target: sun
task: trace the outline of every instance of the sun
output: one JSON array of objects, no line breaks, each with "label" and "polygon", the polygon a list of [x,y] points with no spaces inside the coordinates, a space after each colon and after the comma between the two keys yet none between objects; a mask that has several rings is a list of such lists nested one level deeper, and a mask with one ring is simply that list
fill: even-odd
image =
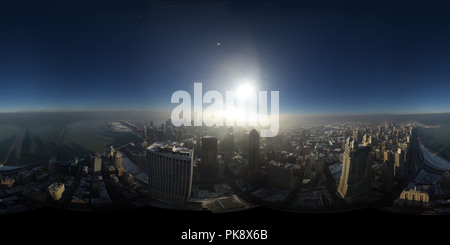
[{"label": "sun", "polygon": [[241,98],[248,98],[255,90],[253,86],[247,83],[240,85],[238,89],[237,90],[237,96]]}]

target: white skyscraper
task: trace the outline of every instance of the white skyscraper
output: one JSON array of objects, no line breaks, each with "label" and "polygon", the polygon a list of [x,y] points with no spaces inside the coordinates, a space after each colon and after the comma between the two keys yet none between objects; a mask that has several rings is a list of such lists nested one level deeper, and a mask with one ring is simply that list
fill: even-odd
[{"label": "white skyscraper", "polygon": [[162,201],[178,204],[187,202],[189,200],[192,186],[194,158],[193,149],[184,148],[173,145],[166,144],[166,145],[156,143],[146,148],[147,157],[149,184],[149,190],[153,198]]}]

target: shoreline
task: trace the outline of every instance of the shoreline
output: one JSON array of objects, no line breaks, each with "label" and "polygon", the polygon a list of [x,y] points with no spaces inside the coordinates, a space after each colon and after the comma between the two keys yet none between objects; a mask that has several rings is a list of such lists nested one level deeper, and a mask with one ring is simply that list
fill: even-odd
[{"label": "shoreline", "polygon": [[424,159],[424,163],[438,170],[445,171],[449,171],[450,169],[450,161],[444,158],[439,155],[435,155],[432,151],[423,144],[419,138],[419,149],[422,153],[422,155]]},{"label": "shoreline", "polygon": [[[428,146],[421,141],[420,139],[422,135],[421,136],[421,132],[419,129],[419,143],[420,143],[419,147],[421,146],[427,150],[433,157],[438,158],[449,163],[450,165],[450,158],[448,159],[443,156],[437,151]],[[414,123],[416,126],[418,128],[423,130],[424,129],[437,129],[441,128],[442,125],[429,125],[417,122],[418,121],[414,121]]]}]

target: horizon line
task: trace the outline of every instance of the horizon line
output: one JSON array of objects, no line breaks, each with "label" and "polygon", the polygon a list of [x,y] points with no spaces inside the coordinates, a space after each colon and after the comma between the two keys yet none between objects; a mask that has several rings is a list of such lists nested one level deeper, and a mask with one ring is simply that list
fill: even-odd
[{"label": "horizon line", "polygon": [[[28,113],[61,113],[68,112],[66,113],[87,112],[142,112],[146,111],[161,112],[166,112],[170,113],[170,110],[162,109],[142,109],[144,108],[136,109],[125,109],[120,109],[40,109],[5,111],[0,110],[0,114]],[[439,114],[450,114],[450,111],[442,111],[440,112],[385,112],[363,113],[354,112],[342,113],[304,113],[298,112],[284,113],[280,113],[280,116],[303,116],[310,117],[333,116],[367,116],[384,115],[382,116],[391,115],[416,115]]]}]

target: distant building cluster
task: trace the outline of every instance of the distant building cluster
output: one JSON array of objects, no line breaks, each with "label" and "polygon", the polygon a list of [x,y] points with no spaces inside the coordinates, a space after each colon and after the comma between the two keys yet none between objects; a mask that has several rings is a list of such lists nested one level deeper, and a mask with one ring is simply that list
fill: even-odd
[{"label": "distant building cluster", "polygon": [[145,206],[150,206],[223,212],[243,210],[259,205],[290,211],[339,211],[381,203],[394,212],[410,211],[415,212],[450,212],[450,174],[429,166],[425,155],[420,147],[417,126],[412,122],[353,122],[309,123],[280,129],[278,136],[270,138],[261,138],[257,128],[237,127],[174,127],[169,119],[160,125],[148,122],[142,124],[124,121],[107,124],[115,132],[135,134],[136,140],[121,146],[111,146],[102,153],[94,153],[70,159],[61,160],[56,157],[50,157],[48,162],[5,173],[0,176],[0,211],[12,212],[46,205],[74,209],[97,209]]}]

